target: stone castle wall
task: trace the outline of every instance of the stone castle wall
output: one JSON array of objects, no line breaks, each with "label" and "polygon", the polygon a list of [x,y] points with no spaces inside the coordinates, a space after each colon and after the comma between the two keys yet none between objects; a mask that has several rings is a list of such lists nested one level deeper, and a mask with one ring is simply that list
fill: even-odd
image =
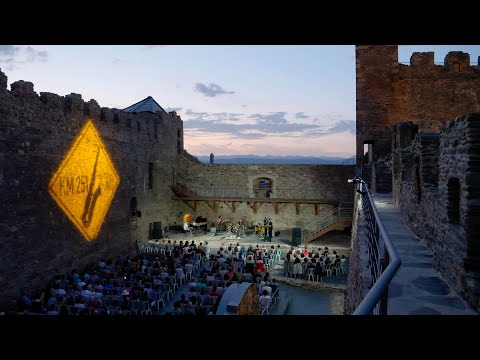
[{"label": "stone castle wall", "polygon": [[[418,133],[410,146],[395,148],[393,155],[393,196],[400,208],[402,215],[417,235],[425,240],[434,253],[434,265],[454,288],[475,307],[479,307],[480,293],[480,209],[479,197],[480,190],[480,114],[472,114],[460,117],[448,123],[440,133]],[[453,186],[457,183],[458,187]]]},{"label": "stone castle wall", "polygon": [[[352,203],[354,188],[347,180],[354,176],[354,165],[291,165],[261,164],[255,165],[233,164],[197,164],[182,160],[182,170],[178,177],[178,182],[195,193],[202,194],[206,196],[231,194],[232,197],[254,198],[255,179],[265,177],[273,180],[271,199],[324,199],[332,204],[326,205],[319,205],[317,216],[313,204],[301,204],[297,215],[295,205],[291,203],[280,203],[276,214],[273,204],[265,203],[261,205],[257,204],[257,214],[254,214],[251,204],[246,201],[236,204],[236,212],[232,213],[231,205],[220,203],[217,213],[213,211],[206,202],[199,202],[195,213],[185,205],[183,211],[187,211],[195,217],[201,215],[214,222],[219,215],[234,222],[241,220],[257,223],[262,223],[265,216],[272,219],[274,231],[300,227],[304,228],[326,213],[330,213],[338,202]],[[179,213],[176,219],[177,223],[183,214]]]},{"label": "stone castle wall", "polygon": [[437,125],[432,131],[438,131],[441,125],[461,114],[480,111],[480,66],[470,66],[470,55],[462,52],[451,52],[445,56],[444,65],[434,65],[434,52],[412,54],[410,65],[398,64],[398,46],[381,46],[364,45],[356,47],[357,127],[357,159],[362,159],[364,143],[373,142],[374,161],[390,153],[393,126],[405,121],[422,121],[436,119]]},{"label": "stone castle wall", "polygon": [[[178,166],[179,153],[183,152],[183,122],[175,113],[133,114],[102,107],[94,100],[86,102],[77,94],[62,96],[43,92],[39,95],[34,92],[32,82],[19,81],[11,84],[11,91],[7,91],[7,77],[0,70],[0,192],[2,196],[0,216],[0,288],[0,305],[18,295],[18,289],[23,287],[34,289],[50,280],[55,275],[76,268],[82,271],[84,265],[102,257],[112,258],[121,253],[134,252],[134,241],[146,238],[150,221],[167,221],[171,209],[178,205],[171,199],[172,193],[169,185]],[[85,240],[73,224],[54,201],[48,191],[49,182],[87,119],[91,119],[99,132],[120,177],[120,182],[97,238],[90,242]],[[141,216],[133,221],[130,215],[130,200],[136,196]],[[149,162],[153,163],[153,190],[148,187]]]}]

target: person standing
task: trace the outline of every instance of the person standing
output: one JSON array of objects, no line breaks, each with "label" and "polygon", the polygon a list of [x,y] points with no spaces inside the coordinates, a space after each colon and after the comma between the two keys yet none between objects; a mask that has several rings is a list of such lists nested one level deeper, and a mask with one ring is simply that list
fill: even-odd
[{"label": "person standing", "polygon": [[268,229],[268,235],[270,239],[271,242],[273,231],[273,224],[271,219],[269,219],[268,226],[269,226]]}]

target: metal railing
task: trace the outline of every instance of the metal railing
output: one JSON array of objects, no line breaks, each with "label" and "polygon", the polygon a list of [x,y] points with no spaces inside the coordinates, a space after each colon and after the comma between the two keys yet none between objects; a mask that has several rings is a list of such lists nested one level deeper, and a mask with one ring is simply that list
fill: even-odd
[{"label": "metal railing", "polygon": [[271,313],[271,309],[277,304],[277,300],[278,300],[277,294],[279,290],[279,285],[277,285],[277,287],[271,296],[271,297],[266,305],[263,307],[260,315],[270,315]]},{"label": "metal railing", "polygon": [[302,238],[302,242],[310,236],[342,220],[352,220],[353,216],[353,210],[352,206],[347,206],[341,205],[336,208],[330,213],[326,214],[316,221],[310,223],[304,226],[305,230],[303,232]]},{"label": "metal railing", "polygon": [[319,220],[308,224],[304,226],[304,229],[302,237],[302,242],[307,238],[317,232],[322,230],[331,225],[339,221],[340,216],[340,208],[336,207],[332,212],[325,215]]},{"label": "metal railing", "polygon": [[364,212],[367,234],[367,244],[369,256],[369,260],[368,265],[370,269],[371,281],[371,287],[367,294],[353,313],[353,315],[387,315],[388,288],[390,283],[395,275],[401,264],[400,259],[386,230],[380,218],[371,194],[366,183],[360,178],[356,178],[352,181],[356,183],[357,191],[361,194],[362,202],[362,211]]}]

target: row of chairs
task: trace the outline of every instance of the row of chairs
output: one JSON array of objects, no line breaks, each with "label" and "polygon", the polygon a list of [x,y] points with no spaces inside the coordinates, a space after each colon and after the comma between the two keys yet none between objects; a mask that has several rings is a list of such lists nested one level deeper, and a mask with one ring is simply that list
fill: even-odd
[{"label": "row of chairs", "polygon": [[[332,274],[339,275],[346,273],[345,263],[339,263],[335,264],[327,264],[323,266],[322,273],[328,276],[332,276]],[[304,263],[302,263],[301,270],[301,275],[306,277],[308,281],[318,281],[322,282],[323,281],[321,276],[315,274],[315,268],[307,268],[307,265]],[[290,277],[294,275],[294,264],[288,261],[285,265],[285,276]]]}]

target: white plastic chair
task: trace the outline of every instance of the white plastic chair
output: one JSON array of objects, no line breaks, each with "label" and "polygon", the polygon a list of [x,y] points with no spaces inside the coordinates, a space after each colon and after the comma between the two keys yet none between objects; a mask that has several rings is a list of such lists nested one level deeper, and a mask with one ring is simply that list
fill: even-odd
[{"label": "white plastic chair", "polygon": [[193,265],[189,264],[186,264],[185,267],[185,280],[192,279],[193,277]]}]

